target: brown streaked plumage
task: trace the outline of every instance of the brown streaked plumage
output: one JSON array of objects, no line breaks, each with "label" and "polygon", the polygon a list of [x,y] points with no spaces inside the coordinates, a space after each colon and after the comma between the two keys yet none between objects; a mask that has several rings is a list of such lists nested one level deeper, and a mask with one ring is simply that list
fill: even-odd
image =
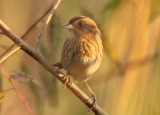
[{"label": "brown streaked plumage", "polygon": [[72,18],[66,26],[63,26],[68,29],[68,35],[63,47],[61,57],[61,61],[64,68],[65,69],[69,72],[74,80],[78,82],[83,82],[88,80],[96,71],[99,68],[101,61],[103,53],[102,52],[103,48],[102,46],[102,42],[100,38],[100,33],[95,22],[89,18],[84,16],[79,16]]},{"label": "brown streaked plumage", "polygon": [[103,54],[103,49],[102,42],[100,36],[100,32],[95,22],[91,19],[85,16],[77,16],[73,18],[72,18],[67,25],[63,26],[68,30],[68,34],[67,37],[63,46],[61,57],[61,65],[76,82],[84,82],[87,87],[92,94],[94,102],[92,109],[95,107],[95,96],[93,92],[89,87],[86,82],[87,80],[91,78],[93,74],[97,71],[101,63],[102,58]]}]

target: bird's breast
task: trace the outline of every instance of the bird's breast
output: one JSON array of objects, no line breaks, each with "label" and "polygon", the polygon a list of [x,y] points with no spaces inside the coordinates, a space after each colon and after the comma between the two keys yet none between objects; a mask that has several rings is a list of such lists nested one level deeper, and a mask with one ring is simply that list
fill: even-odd
[{"label": "bird's breast", "polygon": [[102,47],[101,40],[99,37],[98,41],[95,39],[96,40],[82,39],[77,40],[73,39],[67,39],[63,48],[62,54],[62,58],[61,60],[65,69],[71,74],[72,78],[76,80],[77,82],[81,82],[86,81],[97,71],[100,65],[102,58]]},{"label": "bird's breast", "polygon": [[97,56],[87,57],[83,57],[75,56],[75,58],[68,70],[71,74],[73,79],[77,81],[77,82],[81,82],[86,81],[97,71],[100,65],[101,61],[101,59],[100,54],[95,55]]}]

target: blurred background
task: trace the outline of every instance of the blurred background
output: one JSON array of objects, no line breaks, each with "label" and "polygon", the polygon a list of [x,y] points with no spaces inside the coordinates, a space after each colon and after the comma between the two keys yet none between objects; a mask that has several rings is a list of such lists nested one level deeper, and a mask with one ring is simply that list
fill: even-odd
[{"label": "blurred background", "polygon": [[[160,115],[160,0],[77,0],[62,0],[46,31],[43,34],[40,46],[40,51],[44,57],[46,57],[52,64],[60,61],[61,50],[67,33],[62,27],[63,25],[67,24],[70,18],[80,15],[85,15],[92,18],[97,24],[101,31],[104,49],[104,57],[100,68],[91,80],[88,82],[95,93],[97,97],[97,103],[106,111],[111,115]],[[17,88],[25,98],[35,115],[92,115],[92,112],[88,112],[86,106],[75,96],[67,89],[63,90],[63,85],[50,74],[32,58],[23,51],[20,50],[6,60],[1,65],[9,75],[12,70],[24,72],[32,76],[41,86],[41,87],[33,83],[24,84],[14,80],[13,81]],[[44,14],[54,1],[48,0],[21,0],[23,1],[15,0],[0,0],[0,19],[4,21],[10,28],[20,36],[22,36],[30,26]],[[13,90],[7,92],[0,107],[0,115],[30,115],[24,105],[15,92]],[[38,23],[25,38],[27,43],[31,46],[34,47],[36,39],[42,23]],[[4,53],[13,43],[10,39],[1,34],[0,35],[0,55]],[[3,75],[0,71],[0,89],[4,90],[12,87],[11,86],[7,79]],[[83,84],[77,84],[80,88],[90,96],[90,94]]]}]

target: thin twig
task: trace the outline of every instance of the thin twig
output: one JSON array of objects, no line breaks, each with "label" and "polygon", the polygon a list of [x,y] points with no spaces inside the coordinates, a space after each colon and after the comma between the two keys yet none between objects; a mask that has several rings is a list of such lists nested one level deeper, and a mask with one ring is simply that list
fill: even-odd
[{"label": "thin twig", "polygon": [[4,75],[8,80],[12,86],[12,87],[15,91],[19,97],[26,107],[28,111],[30,114],[30,115],[34,115],[28,104],[25,100],[21,93],[18,91],[11,80],[11,79],[8,75],[6,71],[0,66],[0,69]]},{"label": "thin twig", "polygon": [[0,58],[0,64],[9,57],[14,53],[20,49],[20,47],[18,46],[9,53],[4,56],[5,57]]},{"label": "thin twig", "polygon": [[5,93],[9,91],[14,90],[14,88],[10,88],[2,91],[6,92]]},{"label": "thin twig", "polygon": [[[12,55],[18,51],[19,50],[16,50],[18,46],[15,44],[14,44],[8,48],[4,53],[0,55],[0,61],[1,59],[0,64],[10,57]],[[35,23],[31,26],[30,26],[21,38],[24,39],[26,38],[26,34],[27,36],[28,34],[41,20],[49,13],[52,8],[52,5],[36,22],[33,22]]]},{"label": "thin twig", "polygon": [[38,35],[35,47],[36,52],[37,51],[39,51],[39,46],[41,38],[43,32],[46,28],[48,24],[50,21],[50,20],[54,13],[61,1],[62,0],[57,0],[52,6],[52,7],[45,20],[44,21],[44,22],[40,31]]},{"label": "thin twig", "polygon": [[[24,51],[37,61],[39,63],[48,71],[58,79],[64,84],[65,84],[65,80],[63,79],[64,75],[50,63],[39,53],[36,51],[22,40],[19,36],[12,31],[5,23],[0,20],[0,29],[2,29],[2,30],[6,36],[7,36],[14,42],[18,45],[20,45],[22,50]],[[93,101],[81,90],[73,83],[71,84],[66,84],[66,87],[70,89],[86,106],[90,108],[93,106]],[[96,105],[97,106],[93,109],[91,110],[97,115],[108,115],[100,106]]]}]

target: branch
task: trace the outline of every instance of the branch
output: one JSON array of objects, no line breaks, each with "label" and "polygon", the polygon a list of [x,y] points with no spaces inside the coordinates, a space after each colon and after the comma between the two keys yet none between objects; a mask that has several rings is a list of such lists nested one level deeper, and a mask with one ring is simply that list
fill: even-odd
[{"label": "branch", "polygon": [[[21,48],[18,46],[12,50],[11,51],[9,50],[10,52],[6,54],[5,52],[5,56],[2,57],[0,58],[0,65],[3,61],[10,57],[13,54]],[[10,48],[9,49],[10,49]],[[7,51],[8,51],[8,50]]]},{"label": "branch", "polygon": [[[62,72],[61,72],[51,64],[39,53],[32,48],[27,44],[16,34],[3,22],[0,19],[0,28],[4,33],[7,36],[14,42],[21,47],[21,49],[31,56],[33,58],[39,63],[48,71],[54,76],[58,79],[64,84],[65,84],[65,80],[63,78],[64,76]],[[92,108],[93,102],[81,89],[80,89],[73,83],[71,84],[66,84],[66,87],[70,89],[86,106],[90,108],[91,106]],[[97,106],[93,109],[91,110],[97,115],[107,115],[107,114],[100,106],[96,105]]]},{"label": "branch", "polygon": [[44,21],[44,22],[40,31],[38,35],[35,47],[35,50],[38,51],[39,49],[40,40],[43,32],[47,26],[50,20],[54,13],[61,1],[62,0],[57,0],[52,6],[52,7],[45,20]]}]

